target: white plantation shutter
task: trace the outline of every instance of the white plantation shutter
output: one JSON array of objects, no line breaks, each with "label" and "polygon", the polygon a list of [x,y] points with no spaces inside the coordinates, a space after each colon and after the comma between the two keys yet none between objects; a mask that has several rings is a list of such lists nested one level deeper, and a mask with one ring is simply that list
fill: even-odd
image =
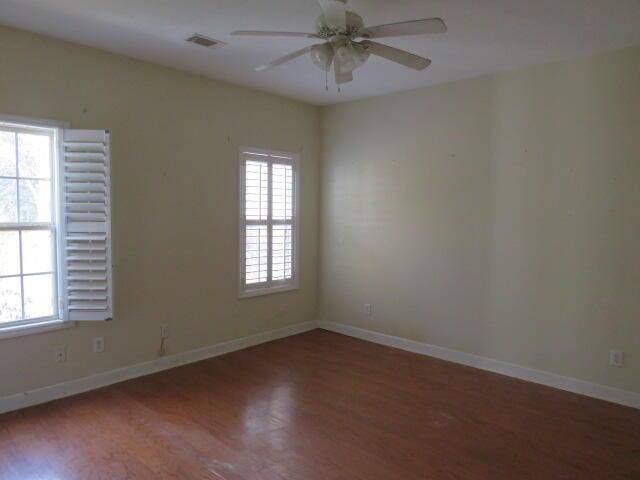
[{"label": "white plantation shutter", "polygon": [[284,281],[292,279],[293,269],[293,196],[293,165],[279,163],[276,159],[272,165],[271,177],[272,181],[272,215],[273,223],[271,236],[272,240],[271,259],[272,281]]},{"label": "white plantation shutter", "polygon": [[297,235],[297,155],[249,148],[245,148],[240,151],[241,168],[240,209],[240,296],[249,296],[296,288],[297,284],[297,253],[296,249]]},{"label": "white plantation shutter", "polygon": [[244,194],[245,216],[245,240],[244,244],[245,250],[245,256],[244,281],[246,285],[262,284],[268,281],[269,257],[268,239],[269,199],[269,163],[264,161],[252,160],[249,156],[244,165],[244,173],[245,183]]},{"label": "white plantation shutter", "polygon": [[113,315],[110,191],[109,132],[101,130],[65,130],[60,172],[61,232],[62,236],[61,261],[61,285],[65,319],[72,321],[99,321],[110,320]]}]

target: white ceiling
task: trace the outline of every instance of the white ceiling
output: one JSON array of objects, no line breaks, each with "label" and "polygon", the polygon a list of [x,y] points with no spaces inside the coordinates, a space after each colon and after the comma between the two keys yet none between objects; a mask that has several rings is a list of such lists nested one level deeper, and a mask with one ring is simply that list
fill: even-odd
[{"label": "white ceiling", "polygon": [[[310,44],[313,40],[293,38],[250,38],[232,37],[228,34],[237,29],[300,31],[314,32],[315,19],[321,12],[315,0],[0,0],[0,23],[91,46],[316,104],[323,105],[399,91],[636,45],[640,45],[640,0],[350,0],[347,7],[363,16],[366,24],[373,25],[438,16],[445,20],[449,28],[447,34],[389,39],[383,42],[433,59],[433,65],[420,73],[378,58],[372,58],[355,73],[355,81],[344,86],[340,94],[330,82],[330,92],[325,91],[325,76],[306,56],[267,72],[254,72],[252,68]],[[184,39],[196,32],[227,42],[228,46],[211,50],[186,43]]]}]

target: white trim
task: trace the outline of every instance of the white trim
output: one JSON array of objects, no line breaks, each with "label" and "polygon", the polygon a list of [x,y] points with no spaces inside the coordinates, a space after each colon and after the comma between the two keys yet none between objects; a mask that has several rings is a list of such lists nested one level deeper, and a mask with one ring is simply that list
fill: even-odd
[{"label": "white trim", "polygon": [[253,154],[259,156],[268,156],[278,158],[278,162],[282,161],[286,163],[289,162],[295,162],[300,155],[299,153],[279,150],[275,150],[252,146],[240,145],[238,148],[238,153],[240,154],[244,153]]},{"label": "white trim", "polygon": [[476,368],[567,391],[635,408],[640,410],[640,393],[633,392],[593,383],[544,371],[537,370],[503,361],[488,358],[407,339],[337,323],[321,321],[317,323],[319,328],[379,344]]},{"label": "white trim", "polygon": [[55,136],[55,151],[53,177],[55,188],[55,197],[54,201],[56,233],[56,244],[57,248],[55,253],[56,263],[57,302],[56,309],[61,319],[66,320],[66,292],[64,284],[65,280],[66,264],[66,255],[64,239],[64,216],[62,212],[62,201],[63,197],[62,190],[62,180],[64,177],[63,172],[60,171],[60,167],[64,160],[64,130],[70,126],[69,125],[56,129]]},{"label": "white trim", "polygon": [[31,323],[26,323],[12,326],[0,327],[0,340],[35,334],[39,334],[73,327],[77,324],[74,322],[58,320],[50,320]]},{"label": "white trim", "polygon": [[6,124],[19,127],[22,126],[38,127],[50,129],[64,129],[70,127],[70,123],[65,121],[54,120],[8,115],[0,115],[0,124]]},{"label": "white trim", "polygon": [[70,396],[161,371],[200,361],[282,338],[303,333],[316,328],[315,322],[305,322],[213,345],[156,359],[146,362],[105,372],[82,378],[34,390],[8,396],[0,399],[0,413],[16,410]]},{"label": "white trim", "polygon": [[277,287],[267,287],[252,289],[247,289],[238,294],[239,299],[243,299],[273,294],[283,293],[300,289],[298,285],[293,285],[288,283],[284,285]]}]

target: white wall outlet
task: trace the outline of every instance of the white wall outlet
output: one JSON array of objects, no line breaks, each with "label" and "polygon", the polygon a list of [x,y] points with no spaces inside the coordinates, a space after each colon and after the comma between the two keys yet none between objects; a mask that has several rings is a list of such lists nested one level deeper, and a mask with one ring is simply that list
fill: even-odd
[{"label": "white wall outlet", "polygon": [[62,345],[63,346],[58,346],[54,348],[54,361],[57,363],[64,363],[66,360],[66,346]]},{"label": "white wall outlet", "polygon": [[161,327],[161,339],[168,339],[170,335],[169,324],[163,324]]},{"label": "white wall outlet", "polygon": [[364,304],[364,306],[363,311],[365,316],[370,317],[372,314],[372,308],[371,304]]},{"label": "white wall outlet", "polygon": [[96,353],[103,353],[105,350],[105,341],[104,337],[95,337],[93,340],[93,352]]},{"label": "white wall outlet", "polygon": [[625,359],[625,355],[623,351],[614,349],[610,351],[610,366],[617,367],[624,367]]}]

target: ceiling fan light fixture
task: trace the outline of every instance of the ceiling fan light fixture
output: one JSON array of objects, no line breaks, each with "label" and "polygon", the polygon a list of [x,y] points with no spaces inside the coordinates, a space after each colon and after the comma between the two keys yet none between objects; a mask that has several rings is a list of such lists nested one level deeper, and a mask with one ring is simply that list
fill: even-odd
[{"label": "ceiling fan light fixture", "polygon": [[370,56],[367,50],[364,46],[352,42],[348,42],[336,48],[336,56],[343,72],[351,72],[362,66]]},{"label": "ceiling fan light fixture", "polygon": [[324,43],[326,44],[317,45],[312,48],[310,55],[314,64],[319,68],[327,72],[330,70],[334,57],[334,52],[333,47],[328,43]]}]

